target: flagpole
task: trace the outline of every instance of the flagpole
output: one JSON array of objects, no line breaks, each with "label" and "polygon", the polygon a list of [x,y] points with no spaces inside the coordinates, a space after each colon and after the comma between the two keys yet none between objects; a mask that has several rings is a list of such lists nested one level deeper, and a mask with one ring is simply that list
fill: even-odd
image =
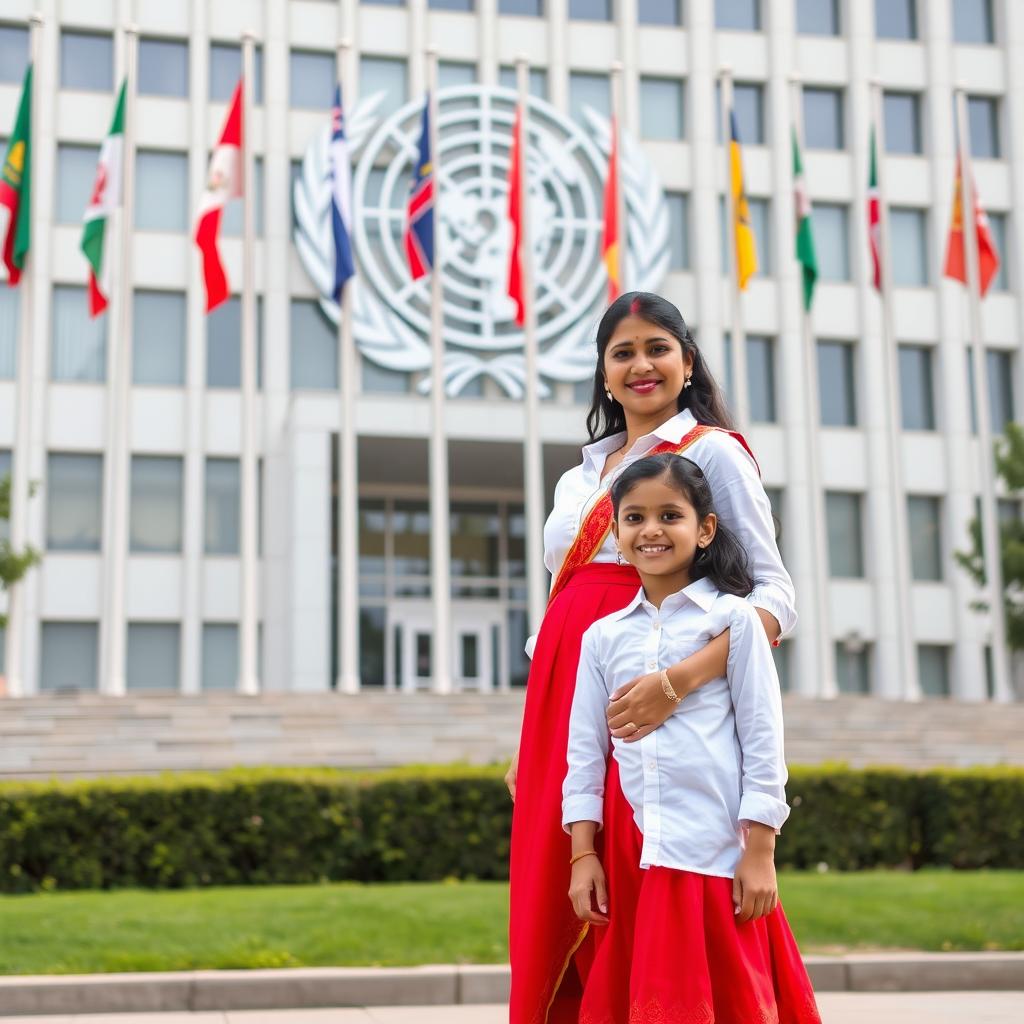
[{"label": "flagpole", "polygon": [[448,456],[444,417],[445,403],[443,282],[442,275],[443,262],[441,212],[441,182],[439,152],[439,104],[437,94],[437,48],[431,45],[426,51],[430,146],[433,181],[433,254],[431,272],[431,344],[432,360],[430,462],[430,503],[432,594],[434,613],[434,635],[432,648],[433,690],[438,693],[452,693],[451,654],[450,514]]},{"label": "flagpole", "polygon": [[[339,396],[338,493],[337,499],[338,519],[338,675],[335,688],[344,693],[357,693],[360,688],[358,652],[358,441],[355,414],[357,362],[353,326],[355,281],[353,277],[343,287],[339,302],[338,338]],[[337,74],[344,93],[345,110],[354,110],[355,75],[350,74],[352,41],[343,37],[337,46]]]},{"label": "flagpole", "polygon": [[732,404],[740,430],[744,432],[749,428],[749,397],[747,381],[746,339],[742,316],[736,231],[736,198],[733,191],[732,172],[732,139],[730,115],[733,103],[733,81],[731,68],[725,65],[720,72],[721,127],[725,161],[726,239],[730,277],[729,291],[731,315],[730,328],[732,376]]},{"label": "flagpole", "polygon": [[622,171],[623,167],[622,151],[623,131],[623,63],[617,60],[610,64],[610,81],[613,122],[612,127],[616,134],[615,154],[616,206],[619,289],[619,294],[625,293],[630,287],[627,273],[628,239],[627,208]]},{"label": "flagpole", "polygon": [[243,249],[242,253],[243,281],[241,301],[241,407],[241,483],[239,665],[238,692],[250,695],[258,693],[258,494],[255,409],[257,395],[256,311],[254,269],[255,222],[253,178],[254,167],[251,113],[254,95],[254,33],[248,30],[242,36],[243,76],[242,133]]},{"label": "flagpole", "polygon": [[962,85],[954,90],[961,177],[961,220],[966,269],[970,340],[973,365],[973,394],[979,453],[978,463],[981,487],[981,526],[985,577],[990,595],[991,649],[994,699],[999,702],[1011,702],[1010,674],[1006,638],[1001,535],[998,518],[994,467],[994,449],[987,389],[987,363],[981,315],[980,279],[976,211],[977,204],[971,157],[966,95]]},{"label": "flagpole", "polygon": [[[28,537],[28,516],[30,481],[29,465],[32,424],[30,395],[33,384],[33,338],[35,279],[34,261],[30,250],[21,274],[20,317],[16,394],[17,407],[10,493],[10,536],[12,551],[24,551]],[[7,696],[22,697],[28,694],[24,662],[26,622],[27,624],[25,580],[9,590],[6,635],[6,662]],[[32,83],[30,93],[29,141],[33,149],[38,138],[38,57],[41,47],[43,16],[36,11],[29,15],[30,29],[29,51],[32,68]],[[34,200],[39,191],[30,186],[29,220],[34,227]]]}]

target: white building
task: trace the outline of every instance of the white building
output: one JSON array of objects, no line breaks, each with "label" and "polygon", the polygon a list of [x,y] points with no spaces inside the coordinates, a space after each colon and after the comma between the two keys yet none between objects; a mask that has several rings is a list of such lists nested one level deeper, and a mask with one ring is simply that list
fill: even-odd
[{"label": "white building", "polygon": [[[361,96],[383,89],[385,111],[422,97],[424,47],[439,47],[441,84],[507,84],[517,54],[530,57],[534,89],[565,115],[609,108],[608,67],[624,62],[624,128],[639,143],[663,186],[671,223],[669,271],[659,289],[678,304],[723,380],[728,310],[720,219],[725,160],[717,140],[716,75],[731,66],[761,270],[744,297],[754,447],[782,526],[782,549],[801,595],[812,593],[815,568],[810,509],[823,500],[828,529],[827,646],[817,645],[815,602],[801,600],[802,624],[779,653],[784,686],[810,696],[862,691],[897,698],[948,694],[971,701],[997,696],[985,673],[986,617],[970,610],[977,592],[954,561],[974,511],[979,453],[971,426],[964,288],[941,277],[954,173],[953,86],[962,82],[969,95],[977,184],[991,218],[1004,266],[983,307],[993,427],[1014,418],[1020,396],[1024,237],[1010,211],[1024,203],[1024,5],[1013,0],[419,0],[341,5],[327,0],[133,0],[4,0],[0,10],[0,133],[13,125],[33,8],[43,14],[35,167],[31,477],[43,485],[30,504],[30,539],[45,555],[25,584],[25,690],[106,689],[101,675],[103,466],[108,405],[109,325],[86,319],[80,224],[121,73],[121,28],[133,21],[140,33],[133,285],[130,512],[127,611],[127,688],[199,690],[234,687],[237,665],[240,405],[238,301],[207,318],[191,224],[239,65],[239,39],[251,27],[259,43],[255,144],[258,235],[255,260],[263,342],[259,415],[262,458],[261,685],[270,690],[326,690],[335,676],[334,451],[339,421],[335,335],[294,245],[291,185],[327,115],[340,33],[353,39]],[[431,626],[427,452],[429,399],[416,389],[424,374],[395,371],[363,357],[358,397],[362,686],[400,689],[430,684]],[[526,593],[523,514],[523,407],[487,375],[474,378],[447,406],[452,501],[453,671],[457,687],[504,688],[525,682]],[[866,216],[870,80],[877,77],[885,90],[884,171],[890,203],[902,421],[897,451],[887,441],[881,307],[871,283]],[[822,277],[813,307],[823,422],[806,423],[798,268],[793,258],[790,134],[794,71],[803,83],[805,158]],[[559,473],[577,460],[591,386],[551,377],[541,416],[548,500]],[[15,436],[16,342],[23,289],[0,290],[0,474],[9,467]],[[899,670],[892,523],[908,516],[912,567],[908,620],[917,654],[917,680]],[[224,249],[232,282],[241,281],[240,211],[232,212]],[[807,429],[816,431],[824,496],[808,490]],[[904,493],[889,488],[892,456]]]}]

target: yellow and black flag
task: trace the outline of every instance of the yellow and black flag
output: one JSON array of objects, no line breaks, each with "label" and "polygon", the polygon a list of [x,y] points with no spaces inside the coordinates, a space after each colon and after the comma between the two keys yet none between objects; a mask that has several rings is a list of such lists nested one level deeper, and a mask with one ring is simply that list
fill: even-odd
[{"label": "yellow and black flag", "polygon": [[737,282],[740,289],[744,290],[750,277],[755,274],[758,268],[755,236],[750,221],[750,212],[744,185],[742,155],[736,120],[735,111],[730,111],[730,181],[733,203],[735,249]]}]

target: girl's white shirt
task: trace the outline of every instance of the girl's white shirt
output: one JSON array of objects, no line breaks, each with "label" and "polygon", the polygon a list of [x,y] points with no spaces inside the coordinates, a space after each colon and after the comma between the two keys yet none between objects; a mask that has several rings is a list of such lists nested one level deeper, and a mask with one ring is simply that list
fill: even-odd
[{"label": "girl's white shirt", "polygon": [[[666,598],[659,609],[648,601],[642,588],[628,606],[595,622],[584,634],[569,729],[568,770],[563,787],[563,824],[566,829],[575,821],[603,822],[603,798],[609,744],[619,765],[620,784],[644,839],[640,867],[660,866],[732,878],[743,848],[743,821],[755,821],[779,830],[790,812],[785,799],[786,772],[780,689],[768,640],[752,603],[721,592],[705,578]],[[611,738],[605,714],[610,693],[629,680],[688,657],[726,629],[731,630],[727,674],[686,696],[662,725],[634,744]]]},{"label": "girl's white shirt", "polygon": [[[724,431],[710,431],[691,445],[684,455],[701,467],[711,488],[715,510],[721,522],[735,534],[747,555],[754,588],[747,600],[773,614],[781,628],[780,638],[790,633],[796,624],[795,595],[792,579],[782,563],[775,536],[775,527],[770,504],[754,461],[738,441]],[[666,441],[676,444],[697,424],[690,410],[684,410],[658,427],[654,432],[638,438],[620,462],[601,480],[601,472],[609,454],[620,448],[627,438],[624,432],[582,447],[583,461],[563,474],[555,488],[552,511],[544,526],[545,566],[555,578],[585,515],[628,465],[649,454],[653,448]],[[616,547],[611,533],[594,559],[598,562],[616,562]],[[527,640],[526,653],[532,657],[537,635]]]}]

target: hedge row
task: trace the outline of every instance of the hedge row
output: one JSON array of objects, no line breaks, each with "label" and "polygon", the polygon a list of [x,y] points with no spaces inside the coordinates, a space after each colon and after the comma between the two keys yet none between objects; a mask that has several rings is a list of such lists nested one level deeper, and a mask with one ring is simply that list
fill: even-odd
[{"label": "hedge row", "polygon": [[[498,768],[447,767],[406,769],[370,774],[331,770],[266,769],[53,783],[7,783],[0,785],[0,891],[126,887],[164,888],[220,884],[306,883],[327,880],[385,881],[507,878],[511,808]],[[853,770],[842,765],[792,769],[787,793],[795,810],[778,843],[777,862],[781,867],[806,868],[824,864],[840,870],[893,866],[949,865],[958,868],[1024,868],[1024,769],[994,768],[917,773],[885,769]]]}]

